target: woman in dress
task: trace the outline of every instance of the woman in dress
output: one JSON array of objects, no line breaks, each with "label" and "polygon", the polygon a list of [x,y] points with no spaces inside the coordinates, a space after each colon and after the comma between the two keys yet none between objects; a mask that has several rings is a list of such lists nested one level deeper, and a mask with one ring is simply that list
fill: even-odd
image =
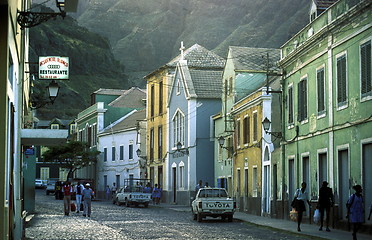
[{"label": "woman in dress", "polygon": [[297,199],[296,204],[296,210],[298,213],[298,220],[297,218],[298,227],[297,229],[300,233],[301,229],[300,226],[302,221],[303,213],[306,209],[305,205],[305,201],[309,204],[309,208],[311,209],[311,205],[310,203],[308,194],[306,190],[306,186],[307,186],[306,182],[304,182],[300,185],[302,186],[301,189],[297,189],[296,193],[295,194],[295,198]]}]

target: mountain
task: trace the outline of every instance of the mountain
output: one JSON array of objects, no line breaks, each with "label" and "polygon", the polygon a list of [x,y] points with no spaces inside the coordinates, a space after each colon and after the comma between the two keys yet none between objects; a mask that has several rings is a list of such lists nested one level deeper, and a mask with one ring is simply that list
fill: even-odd
[{"label": "mountain", "polygon": [[[38,110],[38,116],[48,116],[64,118],[75,114],[88,106],[90,93],[100,88],[115,88],[126,89],[132,86],[144,87],[146,83],[142,77],[163,65],[179,54],[180,42],[184,41],[186,49],[196,43],[216,52],[221,57],[226,57],[228,46],[263,47],[278,48],[308,23],[308,13],[311,1],[305,0],[154,0],[79,0],[78,13],[68,13],[68,17],[63,20],[49,21],[30,29],[31,61],[36,62],[37,56],[52,55],[69,56],[71,64],[71,79],[67,81],[59,81],[61,86],[61,92],[54,105]],[[55,1],[36,0],[32,2],[51,6],[55,5]],[[41,92],[46,82],[37,81],[35,90]]]},{"label": "mountain", "polygon": [[187,48],[197,43],[225,57],[229,46],[263,47],[278,48],[283,44],[293,35],[308,23],[308,13],[311,1],[305,0],[198,0],[94,0],[87,1],[81,0],[83,4],[75,16],[80,24],[90,30],[108,38],[110,42],[115,57],[126,66],[126,73],[139,81],[142,76],[164,64],[179,53],[180,42],[184,41]]},{"label": "mountain", "polygon": [[[61,88],[54,104],[46,106],[37,110],[37,117],[44,119],[51,119],[55,117],[64,118],[74,118],[81,111],[90,105],[90,94],[100,88],[110,88],[127,89],[133,84],[128,82],[128,78],[124,73],[125,67],[116,60],[112,54],[110,44],[107,39],[83,27],[79,26],[76,20],[70,17],[65,17],[64,19],[50,20],[30,29],[30,47],[29,56],[30,62],[38,62],[38,56],[65,56],[69,57],[70,63],[70,80],[57,81]],[[48,97],[45,88],[51,81],[35,79],[32,97],[36,98],[38,104]],[[32,72],[38,72],[37,65],[32,64],[30,67]],[[44,7],[38,11],[51,12],[52,10]]]}]

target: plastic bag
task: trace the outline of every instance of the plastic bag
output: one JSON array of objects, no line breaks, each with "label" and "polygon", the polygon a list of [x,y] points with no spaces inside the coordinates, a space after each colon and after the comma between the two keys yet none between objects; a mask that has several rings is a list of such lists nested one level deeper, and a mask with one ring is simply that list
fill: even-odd
[{"label": "plastic bag", "polygon": [[290,219],[293,221],[297,222],[298,214],[298,213],[295,208],[292,208],[291,212],[290,210]]},{"label": "plastic bag", "polygon": [[314,213],[313,220],[316,225],[320,220],[320,216],[321,218],[319,209],[316,209]]}]

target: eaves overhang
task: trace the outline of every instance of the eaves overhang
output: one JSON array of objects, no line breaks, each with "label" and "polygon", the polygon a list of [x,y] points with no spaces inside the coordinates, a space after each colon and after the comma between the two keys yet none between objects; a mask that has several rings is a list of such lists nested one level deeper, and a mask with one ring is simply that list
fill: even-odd
[{"label": "eaves overhang", "polygon": [[68,129],[21,129],[21,142],[23,145],[30,146],[34,145],[35,146],[53,146],[60,145],[66,143],[69,135]]}]

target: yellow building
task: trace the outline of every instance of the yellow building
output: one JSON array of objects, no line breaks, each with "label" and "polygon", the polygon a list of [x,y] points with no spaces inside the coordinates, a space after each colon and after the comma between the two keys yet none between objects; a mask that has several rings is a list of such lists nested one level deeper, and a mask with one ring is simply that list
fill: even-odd
[{"label": "yellow building", "polygon": [[261,205],[262,187],[262,128],[261,123],[263,108],[263,101],[271,99],[263,92],[262,88],[237,102],[233,107],[232,113],[235,124],[234,141],[234,149],[235,154],[233,166],[235,196],[237,200],[240,210],[247,211],[253,214],[260,214]]},{"label": "yellow building", "polygon": [[169,78],[170,78],[173,70],[175,69],[166,65],[162,67],[144,77],[147,81],[147,127],[146,148],[147,178],[152,179],[152,186],[159,184],[164,189],[163,183],[165,182],[165,176],[166,166],[165,161],[167,157],[167,135],[168,127],[166,105],[168,93]]}]

